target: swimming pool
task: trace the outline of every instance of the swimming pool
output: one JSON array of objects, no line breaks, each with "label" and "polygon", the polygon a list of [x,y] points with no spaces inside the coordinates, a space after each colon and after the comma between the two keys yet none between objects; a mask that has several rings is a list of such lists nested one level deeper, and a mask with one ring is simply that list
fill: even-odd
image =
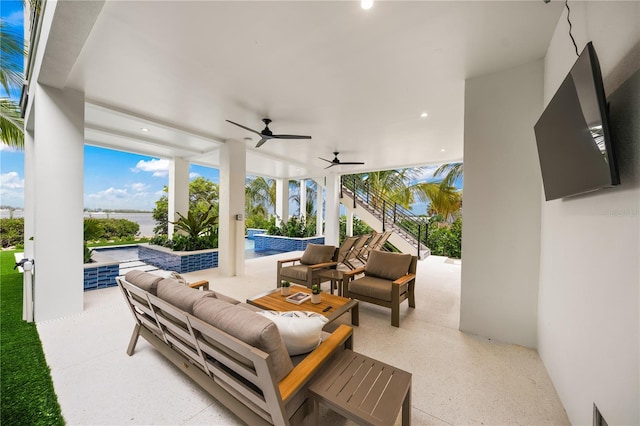
[{"label": "swimming pool", "polygon": [[[122,262],[129,262],[139,260],[139,256],[138,245],[133,245],[131,246],[120,246],[96,248],[95,251],[110,257],[115,260]],[[273,250],[254,251],[254,241],[252,240],[245,239],[245,259],[250,259],[272,255],[284,253],[283,251]]]}]

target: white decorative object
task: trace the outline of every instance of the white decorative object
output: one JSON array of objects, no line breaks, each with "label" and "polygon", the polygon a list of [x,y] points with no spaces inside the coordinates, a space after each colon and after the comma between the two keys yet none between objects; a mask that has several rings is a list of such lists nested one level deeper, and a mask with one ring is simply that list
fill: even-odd
[{"label": "white decorative object", "polygon": [[276,325],[284,342],[290,356],[308,353],[317,347],[321,341],[321,332],[328,319],[322,315],[316,313],[303,311],[275,312],[277,311],[263,311],[258,313],[273,321]]},{"label": "white decorative object", "polygon": [[311,294],[311,303],[316,304],[322,303],[321,302],[321,294],[319,293],[317,294]]}]

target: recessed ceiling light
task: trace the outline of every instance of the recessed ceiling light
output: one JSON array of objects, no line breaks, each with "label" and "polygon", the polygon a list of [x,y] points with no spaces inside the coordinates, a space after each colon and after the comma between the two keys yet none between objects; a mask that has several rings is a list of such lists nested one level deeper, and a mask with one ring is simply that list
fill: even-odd
[{"label": "recessed ceiling light", "polygon": [[426,118],[428,115],[428,113],[426,112],[422,112],[420,116],[422,118]]},{"label": "recessed ceiling light", "polygon": [[143,132],[149,132],[149,129],[144,127],[143,127],[139,129]]},{"label": "recessed ceiling light", "polygon": [[446,151],[443,147],[440,151],[441,152],[445,152]]},{"label": "recessed ceiling light", "polygon": [[361,8],[365,10],[371,9],[373,5],[373,0],[361,0]]}]

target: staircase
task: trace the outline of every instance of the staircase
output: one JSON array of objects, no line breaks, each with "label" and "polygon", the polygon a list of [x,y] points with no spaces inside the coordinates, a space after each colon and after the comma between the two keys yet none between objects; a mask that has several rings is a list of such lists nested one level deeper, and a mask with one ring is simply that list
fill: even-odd
[{"label": "staircase", "polygon": [[421,261],[429,255],[430,251],[424,243],[427,236],[427,225],[426,221],[419,219],[412,213],[381,195],[373,193],[356,179],[349,176],[343,176],[341,180],[341,188],[340,201],[348,211],[353,213],[379,232],[392,231],[389,242],[404,253],[416,254]]}]

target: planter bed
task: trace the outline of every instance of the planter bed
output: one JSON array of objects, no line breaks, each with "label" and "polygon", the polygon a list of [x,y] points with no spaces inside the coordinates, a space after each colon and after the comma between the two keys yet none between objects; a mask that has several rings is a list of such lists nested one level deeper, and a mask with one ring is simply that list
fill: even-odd
[{"label": "planter bed", "polygon": [[213,268],[218,267],[218,249],[211,249],[185,252],[177,251],[171,251],[170,249],[153,245],[139,245],[139,259],[143,262],[157,267],[164,270],[173,271],[180,273],[184,273]]}]

